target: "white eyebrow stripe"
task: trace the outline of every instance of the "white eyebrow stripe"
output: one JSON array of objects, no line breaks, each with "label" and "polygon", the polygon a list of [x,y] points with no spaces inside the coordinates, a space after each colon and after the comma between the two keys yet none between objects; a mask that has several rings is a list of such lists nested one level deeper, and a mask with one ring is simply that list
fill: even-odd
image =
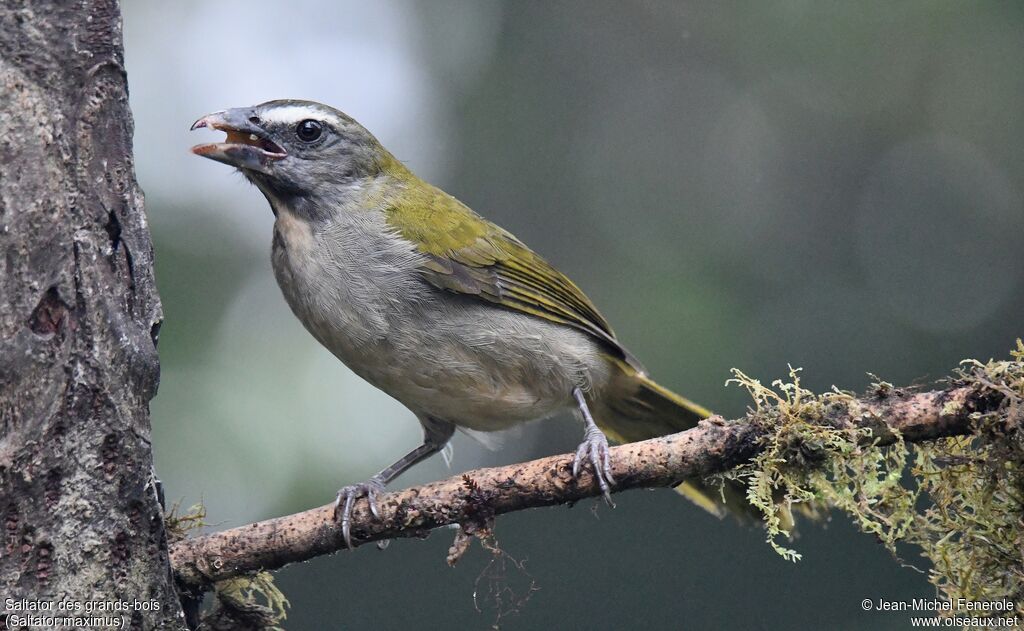
[{"label": "white eyebrow stripe", "polygon": [[274,123],[296,123],[308,119],[323,120],[328,117],[322,109],[306,105],[291,105],[271,109],[261,112],[260,116],[264,121]]}]

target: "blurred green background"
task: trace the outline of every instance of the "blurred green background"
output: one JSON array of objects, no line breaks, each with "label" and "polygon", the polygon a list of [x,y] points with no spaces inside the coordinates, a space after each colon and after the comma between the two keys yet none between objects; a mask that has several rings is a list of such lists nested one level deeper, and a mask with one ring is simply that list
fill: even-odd
[{"label": "blurred green background", "polygon": [[[1024,329],[1021,248],[1024,225],[1024,6],[1019,3],[875,2],[481,2],[193,2],[125,2],[125,34],[139,180],[146,192],[166,320],[161,333],[162,384],[152,407],[157,466],[170,498],[204,502],[216,527],[234,526],[326,503],[340,485],[362,480],[420,441],[417,422],[404,408],[355,377],[308,335],[290,314],[270,273],[271,212],[261,195],[230,169],[189,155],[188,147],[213,135],[187,132],[190,122],[210,111],[288,97],[323,100],[359,119],[413,169],[519,236],[583,286],[658,381],[730,417],[749,403],[740,389],[723,387],[731,366],[768,381],[799,365],[810,388],[864,389],[870,372],[901,385],[945,376],[964,357],[1003,357]],[[862,612],[862,598],[898,600],[935,594],[924,574],[899,564],[840,515],[822,525],[805,525],[795,545],[805,560],[787,564],[763,543],[763,532],[709,517],[667,490],[622,494],[616,510],[590,504],[513,514],[497,521],[498,542],[530,575],[509,567],[504,578],[522,594],[532,579],[539,590],[500,625],[506,629],[616,628],[849,629],[907,628],[907,615]],[[439,531],[425,541],[396,541],[383,553],[371,546],[287,569],[278,578],[292,605],[288,629],[489,628],[498,615],[486,599],[488,554],[475,547],[454,570],[444,564],[452,533]],[[581,428],[565,419],[536,424],[506,438],[504,450],[492,453],[459,434],[451,471],[436,457],[398,480],[401,487],[464,471],[572,450]]]}]

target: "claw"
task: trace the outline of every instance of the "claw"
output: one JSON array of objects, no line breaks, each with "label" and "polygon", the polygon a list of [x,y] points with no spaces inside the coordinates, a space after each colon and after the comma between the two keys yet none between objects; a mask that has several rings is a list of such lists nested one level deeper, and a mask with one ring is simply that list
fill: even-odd
[{"label": "claw", "polygon": [[376,497],[376,493],[371,491],[367,495],[367,497],[372,516],[379,521],[381,518]]},{"label": "claw", "polygon": [[338,519],[340,511],[340,518],[343,537],[347,548],[351,549],[354,547],[351,537],[351,527],[352,517],[355,501],[361,497],[366,497],[373,517],[378,520],[381,518],[377,501],[377,494],[383,492],[385,486],[379,480],[371,479],[366,482],[342,487],[338,492],[334,509],[334,518]]},{"label": "claw", "polygon": [[572,393],[584,420],[586,428],[583,441],[578,448],[574,458],[572,471],[574,478],[578,478],[582,464],[585,460],[589,460],[596,480],[601,490],[604,500],[612,509],[616,506],[611,499],[610,486],[615,483],[612,473],[609,445],[606,437],[595,422],[586,401],[583,391],[577,386]]},{"label": "claw", "polygon": [[615,482],[612,471],[609,446],[606,437],[599,431],[588,431],[583,441],[578,448],[575,455],[572,468],[573,476],[578,478],[583,463],[588,462],[593,470],[594,476],[601,490],[603,498],[608,505],[614,508],[616,504],[611,500],[610,488]]}]

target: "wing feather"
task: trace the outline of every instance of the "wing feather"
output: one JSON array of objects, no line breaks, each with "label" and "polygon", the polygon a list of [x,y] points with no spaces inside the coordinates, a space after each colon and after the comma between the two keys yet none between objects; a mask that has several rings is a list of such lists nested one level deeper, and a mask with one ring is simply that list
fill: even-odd
[{"label": "wing feather", "polygon": [[639,370],[643,370],[637,361],[617,340],[609,324],[585,294],[569,279],[510,233],[481,217],[453,197],[431,187],[429,192],[408,189],[397,203],[418,204],[425,208],[426,216],[414,225],[404,213],[398,213],[393,205],[388,212],[389,223],[402,237],[410,240],[425,257],[421,272],[426,281],[441,289],[475,297],[499,306],[575,328],[590,335],[607,349]]}]

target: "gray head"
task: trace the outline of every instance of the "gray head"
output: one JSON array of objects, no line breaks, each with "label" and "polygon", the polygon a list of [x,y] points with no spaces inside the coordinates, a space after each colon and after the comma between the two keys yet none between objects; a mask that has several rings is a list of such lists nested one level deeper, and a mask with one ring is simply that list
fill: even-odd
[{"label": "gray head", "polygon": [[301,206],[323,208],[321,202],[335,198],[358,182],[404,168],[362,125],[338,110],[316,102],[297,100],[274,100],[254,106],[224,110],[204,116],[193,124],[192,129],[210,128],[227,132],[226,142],[197,145],[191,149],[196,154],[236,167],[272,201],[292,200]]}]

